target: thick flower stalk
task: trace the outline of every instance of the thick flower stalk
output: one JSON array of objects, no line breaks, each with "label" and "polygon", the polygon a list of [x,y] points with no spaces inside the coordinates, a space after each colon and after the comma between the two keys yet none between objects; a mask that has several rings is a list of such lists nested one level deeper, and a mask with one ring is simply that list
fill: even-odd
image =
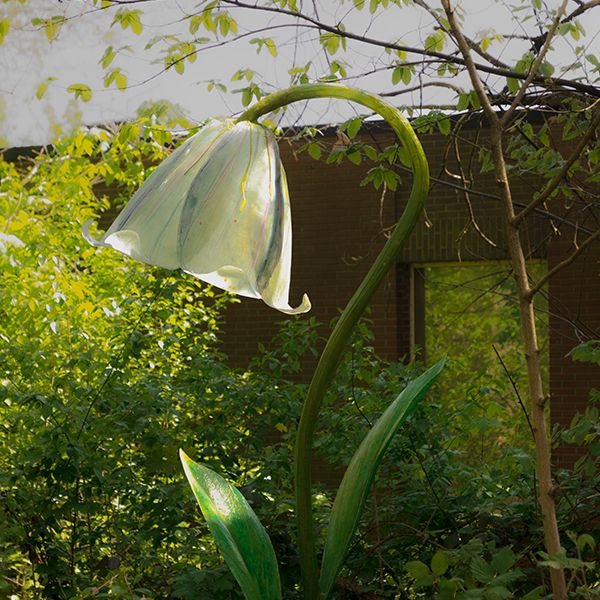
[{"label": "thick flower stalk", "polygon": [[[397,109],[380,98],[364,91],[331,84],[307,84],[268,95],[246,111],[235,121],[211,121],[197,134],[188,140],[154,171],[100,240],[94,240],[88,233],[89,222],[84,227],[84,235],[95,245],[110,246],[138,260],[170,269],[179,268],[219,287],[240,295],[263,299],[265,303],[287,314],[306,312],[311,306],[306,295],[298,309],[291,308],[288,301],[291,264],[291,225],[287,187],[276,144],[271,132],[255,122],[263,115],[295,101],[321,97],[333,97],[357,102],[376,112],[389,122],[412,161],[413,173],[412,191],[400,220],[373,265],[344,310],[327,342],[310,384],[297,431],[295,453],[296,515],[304,597],[308,600],[315,600],[328,595],[339,560],[326,574],[320,592],[311,497],[312,446],[318,417],[325,393],[356,324],[385,276],[395,264],[422,211],[429,187],[428,165],[422,148],[408,121]],[[263,582],[272,580],[277,570],[270,559],[254,564],[261,554],[242,550],[247,541],[247,529],[237,530],[250,509],[229,487],[225,481],[207,474],[184,457],[199,501],[210,516],[221,543],[221,549],[249,600],[280,599],[278,587]],[[227,515],[218,512],[216,499],[220,490],[237,500]],[[265,536],[255,527],[253,535],[265,540]]]},{"label": "thick flower stalk", "polygon": [[402,214],[386,244],[342,313],[320,357],[308,390],[296,436],[295,458],[296,514],[300,557],[305,598],[312,600],[320,598],[315,536],[312,511],[312,448],[318,417],[326,390],[333,378],[339,362],[354,328],[383,279],[395,264],[404,245],[415,227],[422,212],[429,189],[429,168],[423,149],[411,125],[399,110],[379,97],[364,91],[339,85],[327,84],[307,84],[274,93],[262,99],[240,116],[238,120],[256,120],[262,115],[291,102],[319,97],[334,97],[362,104],[380,115],[391,125],[412,162],[413,179],[411,192]]},{"label": "thick flower stalk", "polygon": [[311,308],[306,294],[298,308],[291,308],[288,301],[290,282],[292,234],[290,208],[286,179],[275,138],[270,130],[256,123],[211,120],[196,134],[187,140],[156,168],[117,217],[105,234],[98,241],[89,234],[90,221],[84,225],[84,235],[89,242],[98,246],[109,246],[139,261],[169,269],[180,269],[224,290],[243,296],[262,299],[266,304],[288,314],[303,313]]}]

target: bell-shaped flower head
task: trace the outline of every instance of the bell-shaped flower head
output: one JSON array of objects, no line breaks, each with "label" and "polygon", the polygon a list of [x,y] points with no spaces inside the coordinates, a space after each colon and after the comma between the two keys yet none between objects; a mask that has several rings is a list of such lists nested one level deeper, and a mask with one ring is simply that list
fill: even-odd
[{"label": "bell-shaped flower head", "polygon": [[179,268],[215,286],[235,294],[261,299],[268,305],[288,314],[304,313],[310,309],[310,302],[305,294],[300,307],[292,308],[289,304],[292,235],[290,205],[284,169],[280,161],[277,143],[271,131],[256,123],[212,120],[179,147],[153,171],[101,238],[97,240],[89,235],[90,220],[85,224],[83,232],[88,241],[97,246],[109,246],[141,262],[170,269]]}]

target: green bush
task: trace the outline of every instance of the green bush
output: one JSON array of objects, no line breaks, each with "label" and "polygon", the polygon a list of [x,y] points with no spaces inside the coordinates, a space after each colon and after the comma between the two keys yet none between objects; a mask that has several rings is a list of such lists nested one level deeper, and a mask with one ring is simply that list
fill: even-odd
[{"label": "green bush", "polygon": [[[232,299],[185,275],[147,268],[112,251],[92,249],[80,236],[81,224],[111,206],[106,194],[108,184],[122,203],[163,155],[170,136],[159,128],[136,129],[129,125],[114,134],[99,130],[80,131],[22,165],[0,161],[0,260],[3,276],[0,285],[0,574],[0,596],[19,598],[161,598],[227,600],[242,596],[219,556],[178,465],[178,447],[238,485],[269,532],[276,550],[287,599],[298,598],[299,567],[295,541],[291,469],[293,438],[306,388],[303,376],[322,342],[314,319],[296,318],[286,321],[268,349],[261,346],[246,371],[231,370],[218,345],[221,314]],[[467,391],[490,389],[494,400],[501,398],[498,374],[479,373],[462,383],[465,397],[444,398],[448,383],[434,389],[387,452],[348,561],[334,593],[337,598],[547,598],[547,566],[561,560],[571,569],[573,597],[591,598],[600,584],[593,564],[598,540],[598,426],[594,406],[563,435],[565,440],[589,445],[590,455],[575,473],[559,473],[561,527],[570,534],[564,557],[543,557],[540,518],[536,508],[534,467],[529,443],[521,443],[525,428],[520,411],[481,418],[484,394]],[[339,475],[372,422],[423,365],[388,364],[376,355],[367,321],[360,326],[327,398],[315,452]],[[314,497],[317,520],[322,534],[335,490],[321,482]]]}]

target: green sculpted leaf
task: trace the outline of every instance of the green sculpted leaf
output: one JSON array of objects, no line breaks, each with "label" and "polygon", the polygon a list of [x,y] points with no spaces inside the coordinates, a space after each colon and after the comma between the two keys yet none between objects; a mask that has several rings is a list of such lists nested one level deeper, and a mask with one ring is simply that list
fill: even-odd
[{"label": "green sculpted leaf", "polygon": [[358,523],[373,479],[378,466],[388,446],[399,427],[431,386],[445,365],[442,359],[422,375],[410,383],[386,410],[365,437],[349,464],[336,496],[331,513],[322,562],[320,581],[320,590],[324,598],[329,594],[337,574],[344,561],[350,542]]},{"label": "green sculpted leaf", "polygon": [[219,475],[210,469],[192,461],[181,449],[180,455],[187,478],[215,540],[228,566],[238,582],[247,600],[281,600],[281,588],[276,558],[270,539],[252,509],[239,491]]}]

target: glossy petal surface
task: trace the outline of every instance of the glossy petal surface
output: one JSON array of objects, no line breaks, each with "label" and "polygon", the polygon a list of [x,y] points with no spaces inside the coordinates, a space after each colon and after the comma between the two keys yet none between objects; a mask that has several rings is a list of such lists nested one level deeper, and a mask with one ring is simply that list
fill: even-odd
[{"label": "glossy petal surface", "polygon": [[291,215],[286,181],[276,142],[271,132],[262,126],[248,122],[210,121],[202,130],[185,142],[151,174],[100,240],[93,240],[87,230],[89,223],[84,226],[84,236],[95,245],[110,246],[137,260],[170,269],[179,268],[213,285],[239,295],[262,299],[266,304],[288,314],[305,312],[311,308],[306,294],[298,308],[291,308],[288,301],[291,269]]}]

